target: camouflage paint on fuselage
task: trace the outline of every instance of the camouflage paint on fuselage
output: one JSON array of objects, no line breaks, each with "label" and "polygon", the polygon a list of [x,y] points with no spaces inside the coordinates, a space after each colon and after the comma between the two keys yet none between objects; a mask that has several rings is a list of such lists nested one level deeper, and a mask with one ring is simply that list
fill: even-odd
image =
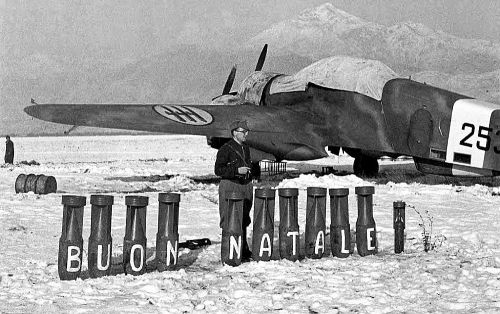
[{"label": "camouflage paint on fuselage", "polygon": [[[446,175],[489,175],[500,170],[500,105],[489,103],[428,85],[404,79],[396,79],[385,83],[382,101],[384,111],[394,150],[409,155],[430,160],[429,164],[451,169],[451,173]],[[422,132],[428,139],[424,138],[418,139],[422,141],[428,140],[427,147],[418,151],[412,150],[412,119],[426,116],[429,120],[429,129]],[[424,122],[415,124],[421,127],[427,125]]]}]

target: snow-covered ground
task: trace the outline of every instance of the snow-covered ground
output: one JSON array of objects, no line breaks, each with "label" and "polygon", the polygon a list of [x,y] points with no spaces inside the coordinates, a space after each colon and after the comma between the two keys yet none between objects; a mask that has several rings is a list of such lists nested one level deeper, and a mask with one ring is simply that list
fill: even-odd
[{"label": "snow-covered ground", "polygon": [[[356,252],[345,260],[328,256],[318,260],[304,259],[297,262],[275,259],[269,262],[248,262],[238,267],[222,266],[220,260],[221,231],[218,226],[217,184],[205,183],[191,179],[212,175],[216,151],[207,146],[202,136],[156,136],[72,137],[15,138],[16,161],[37,161],[41,165],[31,166],[20,164],[0,167],[0,313],[104,312],[111,313],[178,313],[233,312],[327,313],[346,312],[377,313],[404,312],[500,312],[500,215],[498,189],[480,185],[470,186],[433,185],[394,183],[380,185],[349,175],[344,176],[303,174],[296,178],[284,180],[278,187],[299,187],[299,222],[301,233],[305,230],[306,186],[349,187],[350,225],[354,234],[357,213],[354,187],[375,184],[374,207],[379,254],[361,258]],[[125,229],[125,195],[144,195],[150,198],[147,215],[148,259],[153,261],[158,211],[157,193],[170,191],[181,193],[179,228],[180,240],[208,237],[214,244],[199,250],[181,249],[178,270],[159,272],[152,269],[142,276],[125,275],[120,271]],[[83,236],[84,240],[83,279],[60,282],[57,272],[58,241],[61,234],[62,209],[61,198],[63,194],[84,195],[89,200],[91,194],[109,194],[115,197],[112,225],[114,275],[96,279],[88,279],[86,250],[90,231],[90,205],[85,207]],[[20,173],[54,175],[58,184],[58,194],[40,195],[14,193],[14,182]],[[392,202],[403,199],[408,205],[407,210],[405,253],[395,255],[392,222]],[[304,163],[288,163],[291,169],[320,169],[323,164],[349,170],[352,160],[347,157],[330,157],[319,161]],[[424,227],[431,237],[432,250],[424,252],[422,233]],[[330,212],[327,198],[327,217]]]}]

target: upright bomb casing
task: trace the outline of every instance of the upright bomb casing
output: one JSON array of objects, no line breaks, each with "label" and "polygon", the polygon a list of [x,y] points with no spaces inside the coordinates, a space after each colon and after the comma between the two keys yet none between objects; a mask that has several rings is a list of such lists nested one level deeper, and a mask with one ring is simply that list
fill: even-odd
[{"label": "upright bomb casing", "polygon": [[282,188],[278,189],[280,213],[279,238],[279,245],[280,257],[293,261],[295,261],[299,259],[300,246],[298,218],[298,188]]},{"label": "upright bomb casing", "polygon": [[66,195],[62,195],[63,212],[62,229],[61,236],[59,240],[58,269],[58,273],[61,280],[75,280],[80,276],[82,263],[83,241],[82,234],[84,207],[86,204],[86,199],[84,196]]},{"label": "upright bomb casing", "polygon": [[156,237],[156,255],[157,269],[160,271],[171,269],[177,264],[178,258],[179,236],[178,232],[179,212],[180,194],[176,193],[159,193],[158,196],[159,205],[158,216],[158,231]]},{"label": "upright bomb casing", "polygon": [[348,207],[348,199],[349,189],[346,188],[329,189],[330,197],[331,216],[330,237],[331,250],[334,257],[345,258],[351,254],[351,246],[350,229]]},{"label": "upright bomb casing", "polygon": [[256,261],[267,261],[271,260],[273,249],[274,225],[275,199],[275,189],[256,189],[255,192],[254,211],[252,247],[253,255],[253,259]]},{"label": "upright bomb casing", "polygon": [[405,219],[405,208],[406,204],[402,201],[393,202],[393,217],[394,239],[394,250],[396,254],[404,252],[404,241]]},{"label": "upright bomb casing", "polygon": [[326,199],[327,189],[319,187],[308,187],[307,190],[306,224],[305,231],[305,253],[308,258],[318,259],[322,257],[325,251],[326,216]]},{"label": "upright bomb casing", "polygon": [[238,266],[241,264],[242,252],[242,240],[243,232],[242,228],[243,210],[243,204],[244,194],[241,192],[229,192],[225,197],[228,203],[227,210],[227,219],[223,228],[222,232],[221,255],[221,259],[222,263],[232,266]]},{"label": "upright bomb casing", "polygon": [[362,186],[354,188],[357,195],[358,215],[356,225],[356,243],[358,254],[361,256],[371,255],[376,254],[378,250],[377,246],[376,227],[373,215],[373,202],[374,186]]},{"label": "upright bomb casing", "polygon": [[147,241],[146,236],[146,214],[148,203],[148,197],[142,196],[125,196],[125,203],[127,207],[126,212],[126,226],[123,249],[123,264],[125,274],[139,275],[143,274],[145,271]]},{"label": "upright bomb casing", "polygon": [[88,263],[89,275],[93,278],[110,275],[111,271],[112,241],[111,233],[112,207],[114,200],[113,196],[107,195],[91,195],[90,201],[91,207],[91,230],[88,247]]}]

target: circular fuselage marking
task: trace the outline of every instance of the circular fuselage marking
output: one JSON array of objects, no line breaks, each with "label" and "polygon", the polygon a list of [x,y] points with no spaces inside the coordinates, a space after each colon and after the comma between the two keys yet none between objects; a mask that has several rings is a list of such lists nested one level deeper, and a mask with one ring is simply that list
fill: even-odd
[{"label": "circular fuselage marking", "polygon": [[155,105],[153,108],[157,113],[166,118],[173,121],[184,124],[201,126],[210,124],[214,120],[211,114],[201,109],[189,106],[177,105]]}]

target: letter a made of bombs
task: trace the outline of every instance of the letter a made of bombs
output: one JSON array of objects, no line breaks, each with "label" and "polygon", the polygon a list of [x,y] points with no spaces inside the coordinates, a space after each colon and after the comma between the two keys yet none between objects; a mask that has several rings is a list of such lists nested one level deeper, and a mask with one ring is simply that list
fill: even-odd
[{"label": "letter a made of bombs", "polygon": [[255,192],[254,209],[253,232],[252,245],[253,259],[256,261],[267,261],[271,260],[273,249],[274,227],[275,201],[275,189],[256,189]]}]

